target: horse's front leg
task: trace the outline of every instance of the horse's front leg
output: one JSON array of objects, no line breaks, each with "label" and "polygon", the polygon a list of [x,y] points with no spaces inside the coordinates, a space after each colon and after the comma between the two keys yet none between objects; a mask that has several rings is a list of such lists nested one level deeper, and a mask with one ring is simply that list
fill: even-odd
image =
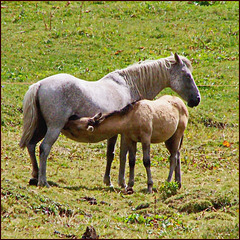
[{"label": "horse's front leg", "polygon": [[112,187],[110,176],[111,165],[114,158],[114,152],[115,146],[117,139],[118,135],[115,136],[107,140],[107,161],[106,168],[103,181],[107,186],[111,186]]},{"label": "horse's front leg", "polygon": [[128,146],[124,135],[122,133],[121,137],[120,148],[120,166],[119,170],[118,183],[120,187],[124,188],[126,187],[125,180],[125,169],[126,161],[126,157],[128,150]]},{"label": "horse's front leg", "polygon": [[132,190],[132,189],[134,185],[134,171],[136,159],[136,151],[137,143],[132,141],[129,144],[129,165],[130,169],[129,176],[128,186],[127,188],[128,190]]},{"label": "horse's front leg", "polygon": [[153,181],[152,179],[150,165],[151,165],[150,160],[150,143],[142,143],[143,157],[143,163],[145,167],[147,174],[148,193],[152,193]]}]

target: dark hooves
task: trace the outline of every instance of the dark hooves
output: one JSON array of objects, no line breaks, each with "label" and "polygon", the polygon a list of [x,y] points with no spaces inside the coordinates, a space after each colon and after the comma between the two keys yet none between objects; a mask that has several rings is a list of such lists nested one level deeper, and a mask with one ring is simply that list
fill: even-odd
[{"label": "dark hooves", "polygon": [[132,187],[127,187],[124,191],[123,193],[129,195],[133,194],[134,192],[134,191]]},{"label": "dark hooves", "polygon": [[38,184],[38,179],[34,178],[31,178],[29,181],[29,185],[32,185],[37,186]]}]

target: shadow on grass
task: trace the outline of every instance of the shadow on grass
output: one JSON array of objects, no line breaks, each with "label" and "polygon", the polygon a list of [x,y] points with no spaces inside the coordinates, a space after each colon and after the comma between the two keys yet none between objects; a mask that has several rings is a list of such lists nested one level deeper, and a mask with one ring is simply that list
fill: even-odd
[{"label": "shadow on grass", "polygon": [[[124,190],[125,189],[123,189],[119,187],[104,187],[98,186],[90,187],[82,185],[76,186],[62,186],[58,184],[55,182],[48,180],[48,184],[52,187],[56,187],[66,189],[75,191],[79,191],[84,189],[90,191],[98,191],[113,192],[126,194]],[[145,194],[149,194],[147,190],[147,188],[144,188],[139,191],[140,192]],[[37,181],[36,182],[29,184],[37,186]],[[153,188],[153,193],[156,192],[158,192],[156,188]]]},{"label": "shadow on grass", "polygon": [[[151,194],[149,193],[147,188],[144,188],[139,191],[140,192],[146,194]],[[152,189],[153,193],[157,193],[157,191],[158,193],[157,188],[154,188]]]},{"label": "shadow on grass", "polygon": [[90,191],[99,191],[114,192],[120,192],[121,190],[117,188],[109,187],[99,187],[101,186],[95,187],[97,186],[93,187],[90,187],[82,185],[78,186],[62,186],[64,187],[58,186],[59,187],[70,190],[78,191],[84,189]]}]

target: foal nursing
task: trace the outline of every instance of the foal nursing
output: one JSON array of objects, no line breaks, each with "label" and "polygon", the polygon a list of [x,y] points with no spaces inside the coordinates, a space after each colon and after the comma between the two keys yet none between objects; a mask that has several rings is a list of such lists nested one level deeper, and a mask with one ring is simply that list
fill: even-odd
[{"label": "foal nursing", "polygon": [[173,172],[175,169],[175,181],[179,182],[179,187],[181,187],[180,150],[185,129],[187,125],[189,113],[186,106],[180,98],[173,96],[165,95],[154,101],[144,100],[136,101],[128,105],[119,111],[117,111],[103,115],[100,113],[92,117],[84,117],[74,120],[70,119],[64,128],[68,130],[72,137],[82,134],[90,136],[96,136],[102,138],[102,140],[109,138],[117,134],[124,134],[129,147],[129,162],[130,170],[128,188],[131,189],[134,184],[134,171],[136,156],[136,148],[137,142],[141,142],[143,153],[143,162],[146,169],[147,175],[148,192],[152,192],[153,181],[152,180],[150,166],[150,144],[164,142],[170,153],[170,169],[167,181],[171,181]]}]

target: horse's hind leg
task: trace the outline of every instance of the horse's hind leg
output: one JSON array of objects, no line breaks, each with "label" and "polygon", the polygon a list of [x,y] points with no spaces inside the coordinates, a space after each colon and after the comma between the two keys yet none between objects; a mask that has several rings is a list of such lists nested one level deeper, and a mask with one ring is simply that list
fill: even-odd
[{"label": "horse's hind leg", "polygon": [[114,158],[114,152],[115,146],[117,139],[117,137],[118,135],[115,136],[107,140],[107,161],[106,168],[104,176],[104,178],[103,182],[108,186],[112,186],[110,178],[110,175],[111,165]]},{"label": "horse's hind leg", "polygon": [[40,146],[40,154],[39,171],[38,182],[38,186],[45,186],[49,187],[49,185],[46,179],[46,166],[47,158],[50,152],[52,146],[57,139],[59,135],[62,128],[48,128],[47,132],[43,141]]},{"label": "horse's hind leg", "polygon": [[38,181],[38,174],[39,168],[38,170],[38,165],[35,153],[36,145],[38,142],[42,140],[46,133],[46,127],[45,122],[41,122],[35,131],[31,140],[30,141],[27,145],[28,152],[30,156],[32,167],[32,179],[30,179],[29,184],[32,185],[37,185]]},{"label": "horse's hind leg", "polygon": [[32,185],[37,185],[38,173],[38,166],[35,153],[36,144],[29,144],[27,145],[28,153],[29,153],[32,165],[32,179],[30,179],[29,184]]}]

